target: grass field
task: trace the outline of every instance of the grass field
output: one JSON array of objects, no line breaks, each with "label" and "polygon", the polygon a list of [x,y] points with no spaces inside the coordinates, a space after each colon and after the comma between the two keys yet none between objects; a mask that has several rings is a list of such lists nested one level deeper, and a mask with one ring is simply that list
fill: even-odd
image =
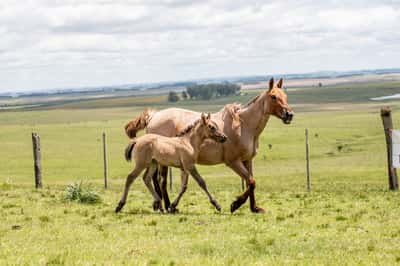
[{"label": "grass field", "polygon": [[[0,112],[0,218],[0,265],[32,264],[37,265],[125,265],[252,265],[323,264],[332,265],[355,264],[380,264],[391,265],[400,263],[400,198],[398,193],[388,191],[384,138],[379,112],[380,103],[370,103],[367,98],[399,92],[400,85],[396,83],[374,84],[365,85],[342,85],[337,87],[289,90],[289,99],[298,111],[292,125],[285,125],[273,117],[261,137],[260,148],[255,161],[256,194],[259,204],[268,211],[262,215],[252,214],[247,203],[232,215],[229,211],[230,204],[240,192],[240,178],[223,165],[199,168],[210,189],[223,207],[222,213],[217,213],[209,203],[206,196],[192,180],[176,215],[154,213],[151,207],[152,199],[140,178],[133,184],[127,204],[122,213],[117,215],[113,211],[120,197],[125,177],[133,165],[123,161],[123,150],[127,142],[123,129],[124,123],[148,105],[158,108],[169,106],[160,95],[153,99],[131,97],[131,108],[127,99],[94,100],[67,104],[51,110]],[[63,200],[66,185],[79,180],[92,183],[102,197],[101,203],[91,206]],[[41,135],[44,189],[34,190],[31,131],[36,131]],[[220,109],[225,102],[246,101],[258,92],[249,90],[248,95],[237,98],[220,99],[206,102],[184,102],[177,105],[205,111]],[[102,156],[101,133],[107,131],[110,157],[110,189],[105,192],[102,187]],[[312,193],[305,192],[304,128],[310,129]],[[387,102],[393,107],[394,125],[400,125],[399,102]],[[172,197],[176,196],[179,180],[175,177]]]}]

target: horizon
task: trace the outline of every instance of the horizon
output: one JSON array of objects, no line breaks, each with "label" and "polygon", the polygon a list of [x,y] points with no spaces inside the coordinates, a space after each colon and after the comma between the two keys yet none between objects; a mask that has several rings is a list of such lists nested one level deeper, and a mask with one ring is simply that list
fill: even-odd
[{"label": "horizon", "polygon": [[400,2],[371,0],[367,3],[357,0],[349,1],[345,4],[339,4],[335,1],[321,1],[315,2],[290,0],[261,4],[257,1],[234,3],[227,1],[137,1],[96,1],[77,4],[70,0],[60,4],[38,0],[25,3],[4,0],[0,4],[0,31],[3,37],[0,46],[0,73],[1,77],[0,93],[15,92],[30,92],[68,88],[92,88],[122,84],[159,83],[221,78],[227,77],[266,76],[273,72],[278,75],[303,74],[321,72],[335,72],[399,68],[400,56],[400,33],[397,29],[400,24]]},{"label": "horizon", "polygon": [[[369,69],[357,69],[341,71],[333,70],[321,70],[312,72],[300,73],[291,73],[263,74],[265,75],[259,74],[240,76],[211,77],[201,77],[197,79],[179,80],[166,80],[155,82],[142,82],[132,83],[110,84],[105,84],[94,86],[72,87],[39,88],[35,89],[27,90],[22,89],[13,91],[9,90],[0,91],[0,95],[26,94],[35,93],[55,93],[59,92],[73,90],[71,91],[90,90],[88,91],[110,87],[127,86],[155,85],[160,84],[160,85],[172,83],[191,82],[214,80],[243,79],[257,77],[265,77],[265,81],[271,78],[277,79],[282,78],[289,80],[296,79],[312,79],[335,78],[333,77],[327,77],[323,75],[314,77],[305,77],[317,74],[335,73],[340,75],[346,75],[351,72],[357,72],[353,74],[349,74],[349,76],[361,75],[366,75],[362,72],[385,71],[385,73],[379,73],[384,74],[400,73],[400,68],[391,68]],[[300,78],[290,76],[305,76]],[[375,73],[367,73],[370,74],[377,74]]]}]

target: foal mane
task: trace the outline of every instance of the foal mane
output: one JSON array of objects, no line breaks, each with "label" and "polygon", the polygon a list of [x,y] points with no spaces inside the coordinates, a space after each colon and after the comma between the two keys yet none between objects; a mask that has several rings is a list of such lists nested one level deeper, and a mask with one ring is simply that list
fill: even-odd
[{"label": "foal mane", "polygon": [[175,136],[179,137],[183,136],[191,132],[201,120],[202,119],[197,119],[197,120],[193,122],[193,123],[189,125]]}]

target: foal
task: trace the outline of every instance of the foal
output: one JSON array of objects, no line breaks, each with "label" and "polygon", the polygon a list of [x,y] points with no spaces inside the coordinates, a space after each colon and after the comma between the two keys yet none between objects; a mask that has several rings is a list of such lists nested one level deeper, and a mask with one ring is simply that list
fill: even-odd
[{"label": "foal", "polygon": [[[170,207],[171,212],[175,211],[180,199],[186,190],[188,181],[189,172],[201,187],[203,180],[196,170],[195,165],[200,149],[200,147],[204,140],[209,138],[221,143],[225,142],[227,138],[218,127],[216,123],[212,121],[209,113],[206,118],[203,112],[200,119],[183,131],[181,135],[177,137],[169,137],[153,134],[147,134],[141,137],[135,139],[127,146],[125,155],[127,160],[131,160],[132,152],[136,164],[134,170],[128,175],[122,197],[114,212],[119,212],[126,203],[128,192],[131,184],[144,169],[147,169],[143,179],[148,189],[154,197],[153,208],[158,209],[163,212],[160,196],[155,192],[151,183],[151,179],[157,169],[157,165],[175,167],[181,169],[181,189],[179,194]],[[221,209],[216,200],[206,191],[211,203],[214,205],[217,210]]]}]

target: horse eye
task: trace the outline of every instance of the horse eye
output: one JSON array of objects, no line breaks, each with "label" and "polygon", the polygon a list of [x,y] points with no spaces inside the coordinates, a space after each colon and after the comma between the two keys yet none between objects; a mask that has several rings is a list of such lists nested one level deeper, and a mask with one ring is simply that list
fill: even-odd
[{"label": "horse eye", "polygon": [[275,101],[277,98],[274,94],[273,96],[272,94],[271,99]]}]

